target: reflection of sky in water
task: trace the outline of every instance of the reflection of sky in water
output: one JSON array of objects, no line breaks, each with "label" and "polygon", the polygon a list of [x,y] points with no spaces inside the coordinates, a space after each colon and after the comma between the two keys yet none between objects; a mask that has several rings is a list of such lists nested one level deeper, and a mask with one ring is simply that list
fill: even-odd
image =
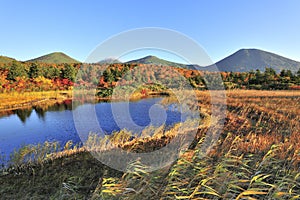
[{"label": "reflection of sky in water", "polygon": [[[0,118],[0,150],[1,156],[8,158],[10,153],[15,149],[23,145],[42,143],[45,141],[58,141],[63,144],[71,139],[76,143],[80,142],[80,139],[77,133],[74,125],[73,116],[70,105],[57,105],[51,107],[46,111],[39,109],[32,109],[15,111],[15,114]],[[185,117],[180,114],[175,106],[166,108],[158,104],[161,98],[152,98],[129,103],[129,112],[126,112],[126,102],[122,102],[106,103],[102,102],[95,105],[96,113],[100,126],[105,133],[110,133],[125,128],[134,132],[139,132],[147,126],[151,125],[156,126],[164,125],[168,126],[181,121],[181,116],[185,121]],[[99,127],[92,124],[90,125],[85,125],[87,134],[91,131],[99,132]],[[95,108],[93,104],[79,105],[76,109],[86,109],[89,107]],[[112,110],[111,105],[113,105],[114,113]]]}]

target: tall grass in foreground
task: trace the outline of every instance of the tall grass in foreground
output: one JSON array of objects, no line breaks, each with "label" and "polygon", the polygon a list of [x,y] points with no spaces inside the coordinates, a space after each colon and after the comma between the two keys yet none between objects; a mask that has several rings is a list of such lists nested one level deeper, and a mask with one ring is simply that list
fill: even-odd
[{"label": "tall grass in foreground", "polygon": [[281,147],[274,145],[266,154],[261,157],[251,154],[245,154],[237,155],[229,150],[223,157],[216,158],[200,155],[197,150],[187,152],[169,169],[163,169],[150,173],[145,170],[146,166],[138,161],[129,166],[133,172],[124,174],[121,178],[116,178],[104,177],[102,183],[100,183],[94,192],[94,198],[107,199],[300,199],[300,172],[293,165],[293,161],[287,161],[277,158],[277,152]]}]

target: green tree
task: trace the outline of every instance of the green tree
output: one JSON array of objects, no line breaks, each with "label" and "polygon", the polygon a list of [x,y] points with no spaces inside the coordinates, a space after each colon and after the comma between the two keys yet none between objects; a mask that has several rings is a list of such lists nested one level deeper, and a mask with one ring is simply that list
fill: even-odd
[{"label": "green tree", "polygon": [[65,64],[64,69],[62,71],[62,77],[65,78],[66,78],[72,81],[73,82],[75,81],[76,75],[76,69],[72,66],[68,64]]},{"label": "green tree", "polygon": [[281,70],[280,75],[279,73],[280,77],[286,77],[286,70],[282,69],[284,70]]},{"label": "green tree", "polygon": [[264,73],[265,84],[270,84],[274,82],[277,75],[275,70],[271,68],[266,68],[265,72]]},{"label": "green tree", "polygon": [[110,68],[106,69],[103,73],[104,78],[107,83],[110,83],[115,80],[114,76],[110,69],[108,69]]},{"label": "green tree", "polygon": [[124,66],[121,71],[122,71],[122,75],[128,72],[130,70],[129,66],[131,65],[125,64],[124,65]]},{"label": "green tree", "polygon": [[49,67],[45,67],[43,70],[43,75],[45,78],[52,79],[60,77],[61,72],[60,69],[56,68],[58,67],[51,66]]},{"label": "green tree", "polygon": [[299,79],[300,77],[300,69],[299,69],[296,74]]},{"label": "green tree", "polygon": [[267,67],[265,71],[265,74],[267,74],[271,76],[276,76],[276,72],[273,68],[269,68]]},{"label": "green tree", "polygon": [[299,69],[296,74],[297,78],[296,83],[299,84],[300,84],[300,69]]},{"label": "green tree", "polygon": [[31,78],[35,78],[39,76],[42,76],[42,72],[41,71],[36,63],[32,63],[29,70],[29,77]]},{"label": "green tree", "polygon": [[292,74],[291,70],[287,70],[286,72],[286,76],[292,78],[294,77],[293,72]]},{"label": "green tree", "polygon": [[10,80],[16,80],[17,77],[27,77],[27,73],[24,67],[19,63],[15,61],[13,61],[11,67],[10,65],[8,76],[7,74],[7,79]]}]

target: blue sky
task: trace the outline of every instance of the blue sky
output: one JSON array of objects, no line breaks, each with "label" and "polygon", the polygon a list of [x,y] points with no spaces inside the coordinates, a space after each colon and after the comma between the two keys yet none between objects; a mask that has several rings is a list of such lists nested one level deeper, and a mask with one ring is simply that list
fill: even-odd
[{"label": "blue sky", "polygon": [[279,0],[253,0],[249,1],[233,0],[220,1],[216,0],[153,0],[149,1],[135,0],[108,0],[104,1],[98,0],[30,0],[24,1],[0,0],[0,19],[1,23],[0,38],[0,55],[5,55],[22,61],[56,51],[61,51],[83,62],[91,51],[102,42],[111,36],[130,29],[146,27],[161,27],[175,30],[189,36],[200,44],[206,51],[213,61],[217,61],[241,48],[257,48],[269,51],[300,61],[300,1],[296,0],[283,1]]}]

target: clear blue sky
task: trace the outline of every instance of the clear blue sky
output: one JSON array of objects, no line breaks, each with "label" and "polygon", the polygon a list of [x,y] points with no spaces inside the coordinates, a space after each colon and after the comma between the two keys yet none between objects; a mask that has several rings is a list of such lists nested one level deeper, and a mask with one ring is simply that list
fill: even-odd
[{"label": "clear blue sky", "polygon": [[243,0],[185,0],[108,0],[104,1],[98,0],[28,0],[24,1],[0,0],[0,19],[1,23],[0,38],[0,55],[4,55],[21,60],[27,60],[50,52],[61,51],[83,62],[91,51],[99,44],[111,36],[130,29],[145,27],[161,27],[175,30],[183,33],[197,41],[207,52],[213,61],[217,61],[241,48],[258,48],[276,53],[300,61],[300,1],[296,0],[253,0],[249,1]]}]

